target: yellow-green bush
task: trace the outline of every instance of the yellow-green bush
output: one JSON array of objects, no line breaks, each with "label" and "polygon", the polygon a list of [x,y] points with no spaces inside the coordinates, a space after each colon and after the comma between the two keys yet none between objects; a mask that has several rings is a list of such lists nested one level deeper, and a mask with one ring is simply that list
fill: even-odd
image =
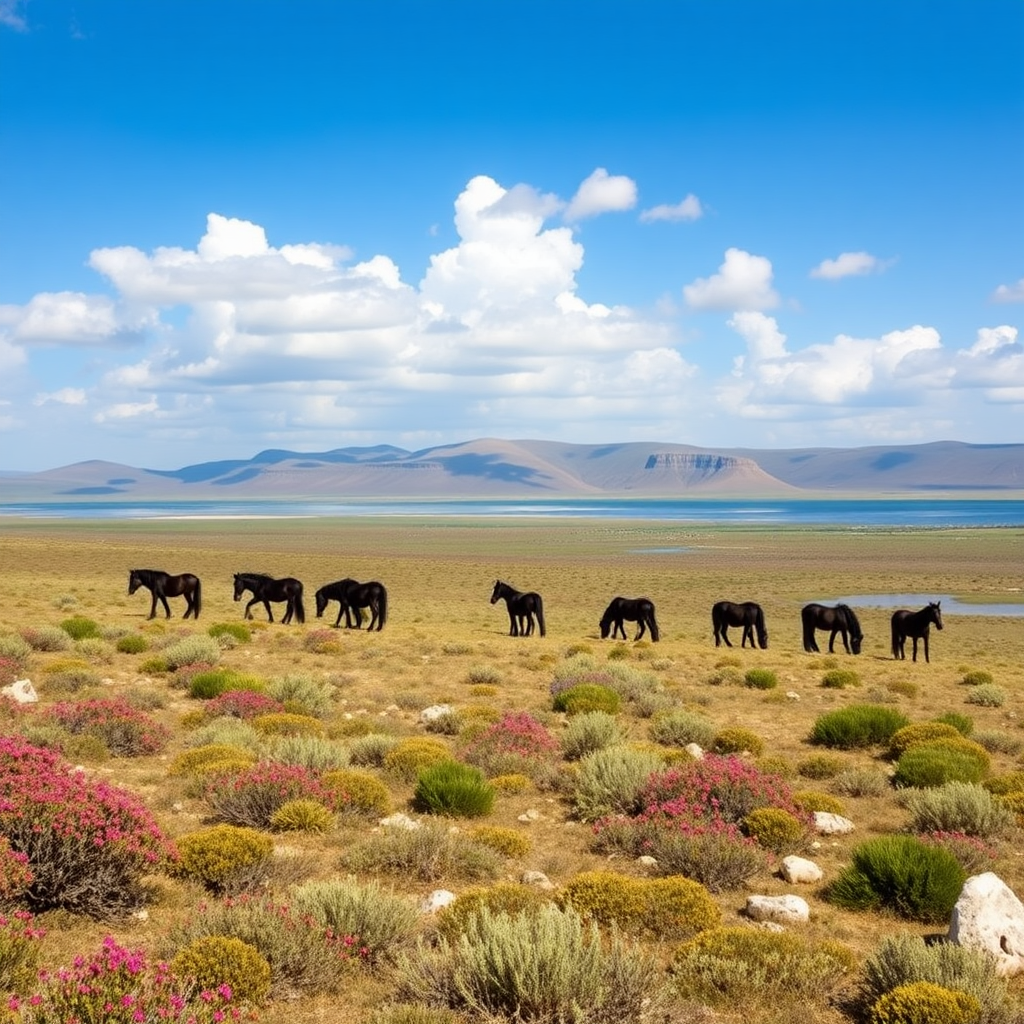
[{"label": "yellow-green bush", "polygon": [[995,796],[1024,791],[1024,771],[1016,770],[1010,772],[999,774],[985,780],[981,785]]},{"label": "yellow-green bush", "polygon": [[978,1000],[968,993],[951,989],[926,981],[919,981],[898,986],[880,997],[871,1008],[870,1024],[974,1024],[979,1018],[981,1006]]},{"label": "yellow-green bush", "polygon": [[179,858],[171,863],[168,870],[174,876],[198,882],[214,892],[231,891],[246,887],[247,883],[262,879],[265,875],[273,852],[273,840],[258,830],[226,824],[220,824],[187,834],[177,840]]},{"label": "yellow-green bush", "polygon": [[265,736],[306,736],[325,737],[325,730],[323,723],[310,715],[285,712],[260,715],[251,720],[251,724],[258,733]]},{"label": "yellow-green bush", "polygon": [[504,882],[488,887],[472,887],[460,894],[455,900],[437,914],[437,923],[440,933],[450,940],[455,940],[463,931],[467,921],[485,907],[494,914],[504,914],[512,917],[535,912],[551,902],[551,897],[541,889],[517,883]]},{"label": "yellow-green bush", "polygon": [[889,745],[889,756],[896,761],[909,747],[922,743],[943,739],[957,739],[961,737],[961,733],[952,725],[944,722],[936,721],[929,721],[911,724],[900,729],[892,736]]},{"label": "yellow-green bush", "polygon": [[294,831],[314,833],[325,833],[332,830],[335,825],[334,815],[327,807],[315,800],[299,798],[287,801],[274,811],[270,818],[270,827],[276,831]]},{"label": "yellow-green bush", "polygon": [[339,769],[325,773],[322,779],[323,783],[340,796],[339,806],[342,810],[371,817],[385,816],[390,812],[391,804],[390,793],[383,782],[368,772],[351,769]]},{"label": "yellow-green bush", "polygon": [[528,776],[517,773],[495,776],[490,781],[497,791],[510,795],[515,795],[530,791],[533,787],[533,782]]},{"label": "yellow-green bush", "polygon": [[231,760],[238,760],[250,764],[254,763],[254,757],[243,748],[226,744],[209,744],[180,752],[174,759],[167,771],[173,776],[200,774],[209,764]]},{"label": "yellow-green bush", "polygon": [[898,787],[920,787],[940,786],[951,781],[979,783],[990,773],[991,759],[989,753],[978,743],[958,736],[954,738],[939,739],[913,745],[902,754],[897,762],[893,780]]},{"label": "yellow-green bush", "polygon": [[517,829],[494,826],[478,826],[470,832],[470,836],[474,841],[489,847],[502,855],[512,858],[520,858],[526,856],[531,848],[531,843],[529,838]]},{"label": "yellow-green bush", "polygon": [[770,807],[762,807],[752,811],[743,819],[742,826],[745,833],[752,838],[763,848],[776,853],[785,853],[800,848],[806,839],[807,831],[806,825],[790,813],[780,808]]},{"label": "yellow-green bush", "polygon": [[1016,817],[1016,822],[1018,826],[1024,825],[1024,791],[1015,791],[999,795],[999,799]]},{"label": "yellow-green bush", "polygon": [[825,812],[835,814],[845,814],[845,807],[841,800],[833,795],[815,790],[800,790],[793,793],[793,800],[796,805],[807,812]]},{"label": "yellow-green bush", "polygon": [[414,781],[421,769],[441,762],[454,760],[451,750],[443,741],[427,737],[413,737],[401,741],[385,755],[383,764],[385,769],[405,781]]},{"label": "yellow-green bush", "polygon": [[569,881],[557,899],[563,909],[570,908],[605,925],[615,924],[625,931],[635,934],[647,934],[660,939],[682,939],[721,923],[721,912],[706,889],[697,882],[678,876],[660,879],[637,879],[607,871],[582,872]]},{"label": "yellow-green bush", "polygon": [[764,747],[764,740],[750,729],[739,727],[729,727],[719,731],[714,737],[712,748],[717,754],[727,754],[747,752],[756,757],[763,753]]},{"label": "yellow-green bush", "polygon": [[266,1002],[270,992],[271,980],[271,966],[257,949],[237,938],[219,935],[197,938],[176,953],[170,965],[172,975],[177,979],[193,981],[198,990],[214,990],[224,983],[231,987],[233,1005],[259,1006]]}]

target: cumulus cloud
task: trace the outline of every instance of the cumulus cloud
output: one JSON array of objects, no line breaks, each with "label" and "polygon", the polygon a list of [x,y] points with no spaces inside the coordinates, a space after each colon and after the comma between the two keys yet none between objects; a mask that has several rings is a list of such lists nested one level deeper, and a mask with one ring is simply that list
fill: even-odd
[{"label": "cumulus cloud", "polygon": [[1002,284],[998,286],[992,294],[991,298],[993,302],[1008,303],[1024,302],[1024,277],[1014,283],[1009,285]]},{"label": "cumulus cloud", "polygon": [[37,394],[33,401],[33,405],[40,406],[49,403],[53,403],[61,405],[76,406],[86,404],[86,394],[85,389],[66,387],[50,393],[42,392]]},{"label": "cumulus cloud", "polygon": [[650,223],[658,221],[691,221],[696,220],[703,216],[704,210],[700,201],[697,196],[691,193],[678,203],[673,205],[663,204],[644,210],[640,213],[639,220],[643,223]]},{"label": "cumulus cloud", "polygon": [[990,390],[991,396],[998,399],[1020,401],[1024,391],[1024,345],[1019,341],[1017,328],[1006,324],[993,328],[982,328],[977,333],[976,341],[970,348],[958,350],[954,361],[955,375],[951,381],[955,387],[981,387]]},{"label": "cumulus cloud", "polygon": [[621,212],[634,208],[637,202],[637,187],[634,181],[628,177],[619,175],[610,175],[605,168],[597,168],[590,176],[583,181],[565,210],[564,216],[567,222],[574,222],[608,212]]},{"label": "cumulus cloud", "polygon": [[0,336],[9,343],[23,345],[111,346],[131,345],[140,341],[146,328],[155,322],[154,310],[121,304],[104,295],[90,295],[78,292],[39,293],[23,306],[0,305]]},{"label": "cumulus cloud", "polygon": [[859,276],[882,272],[891,265],[891,261],[881,260],[877,257],[863,251],[856,252],[844,252],[834,259],[825,259],[810,271],[810,277],[829,280],[836,280],[850,276]]},{"label": "cumulus cloud", "polygon": [[772,286],[773,275],[772,264],[766,257],[753,255],[739,248],[731,248],[726,251],[724,261],[720,266],[718,273],[706,278],[699,278],[690,284],[683,287],[683,295],[690,308],[697,310],[762,310],[777,307],[780,298]]}]

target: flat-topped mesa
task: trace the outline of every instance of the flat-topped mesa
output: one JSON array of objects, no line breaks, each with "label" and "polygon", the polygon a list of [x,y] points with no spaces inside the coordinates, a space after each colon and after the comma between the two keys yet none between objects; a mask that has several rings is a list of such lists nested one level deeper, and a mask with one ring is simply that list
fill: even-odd
[{"label": "flat-topped mesa", "polygon": [[649,470],[660,468],[669,468],[705,472],[717,472],[728,469],[757,468],[756,463],[749,459],[706,453],[691,453],[664,452],[652,454],[648,457],[644,469]]}]

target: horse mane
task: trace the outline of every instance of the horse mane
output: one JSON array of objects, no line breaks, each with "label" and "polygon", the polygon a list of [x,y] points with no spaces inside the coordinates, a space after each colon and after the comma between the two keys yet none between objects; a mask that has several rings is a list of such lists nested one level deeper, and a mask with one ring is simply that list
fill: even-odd
[{"label": "horse mane", "polygon": [[842,609],[844,614],[847,618],[850,626],[855,629],[860,633],[862,632],[858,619],[852,608],[845,604],[840,603],[836,605],[836,609]]},{"label": "horse mane", "polygon": [[251,572],[244,572],[236,574],[236,575],[242,578],[263,581],[272,581],[274,578],[268,574]]}]

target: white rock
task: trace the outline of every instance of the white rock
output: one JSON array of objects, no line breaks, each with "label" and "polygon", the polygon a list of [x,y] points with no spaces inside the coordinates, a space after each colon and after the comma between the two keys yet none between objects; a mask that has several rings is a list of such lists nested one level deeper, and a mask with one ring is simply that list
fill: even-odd
[{"label": "white rock", "polygon": [[379,820],[379,825],[386,828],[402,828],[408,830],[414,830],[422,827],[422,822],[413,819],[401,812],[396,813]]},{"label": "white rock", "polygon": [[637,864],[646,868],[655,868],[659,865],[657,859],[649,855],[642,855],[637,858]]},{"label": "white rock", "polygon": [[996,958],[997,972],[1006,977],[1024,971],[1024,905],[1011,889],[992,871],[967,878],[952,912],[948,940],[965,947],[984,950]]},{"label": "white rock", "polygon": [[786,698],[790,701],[796,702],[800,700],[800,693],[791,690],[786,692]]},{"label": "white rock", "polygon": [[813,814],[815,830],[820,834],[831,835],[838,835],[850,833],[854,830],[854,824],[850,819],[835,813],[818,811]]},{"label": "white rock", "polygon": [[542,815],[538,810],[532,808],[517,816],[517,820],[524,823],[534,822],[541,819]]},{"label": "white rock", "polygon": [[789,883],[813,883],[821,880],[823,876],[821,868],[812,861],[795,855],[790,855],[783,858],[781,865],[781,872],[784,879]]},{"label": "white rock", "polygon": [[424,724],[429,724],[436,721],[446,715],[452,714],[453,710],[452,706],[448,704],[436,704],[423,709],[420,713],[420,721]]},{"label": "white rock", "polygon": [[20,679],[0,690],[0,694],[10,698],[19,704],[35,703],[39,701],[38,695],[29,679]]},{"label": "white rock", "polygon": [[421,901],[420,908],[425,913],[433,914],[453,903],[456,898],[455,894],[449,890],[439,889],[433,891]]},{"label": "white rock", "polygon": [[704,758],[705,752],[702,747],[696,743],[689,743],[683,748],[696,760],[700,760]]},{"label": "white rock", "polygon": [[524,872],[521,878],[521,882],[526,885],[530,885],[546,891],[554,890],[556,887],[543,872],[532,870]]},{"label": "white rock", "polygon": [[747,898],[745,912],[747,916],[758,922],[770,921],[778,923],[801,923],[809,920],[809,905],[800,896],[788,895],[770,896],[754,895]]}]

